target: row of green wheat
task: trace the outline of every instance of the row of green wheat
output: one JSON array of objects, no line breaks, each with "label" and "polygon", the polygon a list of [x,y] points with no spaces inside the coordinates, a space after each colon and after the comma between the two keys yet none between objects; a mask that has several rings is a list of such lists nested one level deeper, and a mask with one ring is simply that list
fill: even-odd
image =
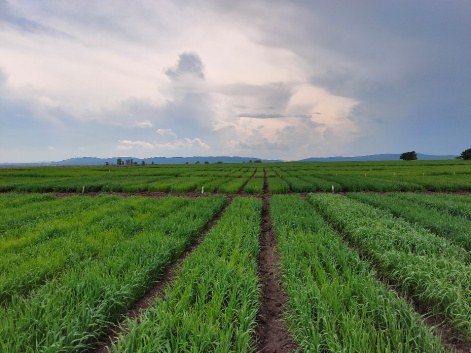
[{"label": "row of green wheat", "polygon": [[111,176],[80,178],[68,178],[39,180],[29,179],[22,182],[14,182],[0,187],[0,191],[33,192],[82,192],[86,193],[91,192],[145,192],[149,191],[153,192],[157,191],[164,192],[182,192],[201,191],[202,186],[207,192],[225,192],[236,193],[254,172],[245,172],[242,176],[216,177],[217,176],[197,177],[193,176],[173,177],[166,176],[162,177],[139,176],[135,177],[115,177]]},{"label": "row of green wheat", "polygon": [[350,194],[349,197],[353,198],[372,205],[389,211],[396,216],[404,219],[412,223],[416,223],[425,228],[442,237],[446,238],[451,242],[462,247],[467,250],[471,250],[471,203],[466,203],[466,199],[458,195],[448,196],[442,195],[402,194],[395,193],[382,195],[368,193],[370,194]]},{"label": "row of green wheat", "polygon": [[[223,196],[192,199],[170,197],[162,199],[124,198],[113,196],[58,198],[50,195],[1,194],[0,199],[5,206],[0,212],[0,294],[3,299],[0,309],[0,352],[84,352],[96,343],[105,332],[150,285],[158,274],[181,253],[225,203]],[[388,212],[352,199],[328,194],[313,194],[308,196],[309,203],[296,195],[277,195],[270,198],[271,215],[282,259],[283,282],[288,294],[287,319],[302,352],[398,352],[441,351],[441,344],[421,322],[411,306],[383,286],[356,253],[343,244],[339,235],[330,229],[316,210],[341,233],[389,279],[420,304],[446,320],[470,339],[470,256],[463,246],[453,244],[451,235],[437,236],[429,231],[398,218]],[[255,317],[260,302],[256,261],[259,249],[261,200],[252,198],[235,198],[223,217],[192,256],[185,261],[172,288],[138,321],[129,322],[130,333],[122,334],[114,348],[119,352],[155,351],[160,352],[253,352]],[[456,214],[464,221],[470,198],[439,197],[435,202],[426,195],[389,195],[385,196],[351,195],[365,201],[383,198],[392,203],[406,199],[438,211],[443,215]]]},{"label": "row of green wheat", "polygon": [[47,280],[58,276],[65,270],[86,260],[106,256],[115,245],[143,231],[162,226],[161,219],[176,211],[188,203],[187,199],[166,198],[159,201],[141,198],[134,198],[126,199],[110,196],[102,196],[93,200],[93,206],[81,212],[78,203],[72,208],[71,201],[89,204],[90,200],[78,197],[56,202],[58,204],[66,204],[76,212],[56,219],[42,219],[36,222],[32,219],[27,228],[11,228],[3,234],[3,240],[0,244],[0,305],[11,300],[14,294],[25,295]]},{"label": "row of green wheat", "polygon": [[[81,227],[79,219],[73,220],[73,215],[69,215],[65,231],[59,233],[51,232],[49,237],[40,241],[30,251],[30,244],[35,242],[34,235],[23,247],[8,253],[12,254],[26,252],[23,258],[10,258],[23,273],[15,269],[0,274],[2,281],[12,277],[11,272],[21,276],[24,286],[28,286],[27,297],[25,288],[16,292],[7,286],[2,291],[9,290],[0,309],[0,352],[82,352],[97,342],[112,322],[116,322],[132,303],[139,298],[168,264],[172,262],[225,204],[225,196],[191,199],[171,197],[163,200],[128,198],[119,200],[104,208],[111,212],[96,209],[98,225],[92,225],[93,214],[83,213],[85,225]],[[49,279],[45,282],[36,280],[39,273]],[[53,272],[51,276],[40,271],[43,266]],[[21,261],[31,263],[31,267],[22,265]],[[64,199],[53,201],[59,203],[68,201]],[[116,214],[111,214],[115,206]],[[6,284],[13,282],[5,280]]]},{"label": "row of green wheat", "polygon": [[391,213],[360,202],[355,200],[336,195],[324,194],[311,194],[308,199],[323,216],[335,227],[347,237],[349,241],[357,247],[359,251],[370,258],[387,278],[423,307],[445,319],[467,339],[471,339],[471,278],[470,253],[446,238],[438,236],[419,226],[395,217]]},{"label": "row of green wheat", "polygon": [[329,228],[320,216],[316,214],[310,204],[296,195],[272,197],[270,201],[272,220],[282,258],[283,282],[289,296],[287,317],[294,336],[299,343],[299,349],[303,352],[441,352],[441,343],[421,321],[414,308],[396,295],[375,278],[375,274],[369,270],[369,264],[361,261],[356,252],[347,247],[336,233]]},{"label": "row of green wheat", "polygon": [[259,250],[258,238],[260,229],[261,200],[252,198],[235,198],[221,219],[191,257],[187,258],[173,286],[165,292],[165,297],[161,299],[137,321],[129,322],[130,332],[121,336],[113,351],[117,352],[252,352],[254,342],[255,318],[259,304],[258,279],[256,269],[256,262]]}]

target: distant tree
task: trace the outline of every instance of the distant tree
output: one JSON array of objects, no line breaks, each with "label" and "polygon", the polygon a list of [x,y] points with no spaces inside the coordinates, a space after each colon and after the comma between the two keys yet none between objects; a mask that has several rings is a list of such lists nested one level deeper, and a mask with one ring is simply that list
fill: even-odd
[{"label": "distant tree", "polygon": [[466,150],[461,153],[460,157],[465,160],[471,160],[471,148]]},{"label": "distant tree", "polygon": [[154,165],[154,161],[153,162],[152,160],[151,165]]},{"label": "distant tree", "polygon": [[117,165],[122,165],[123,163],[121,158],[118,158],[117,161]]},{"label": "distant tree", "polygon": [[147,164],[146,163],[143,159],[141,162],[141,166],[142,164],[143,166]]},{"label": "distant tree", "polygon": [[200,162],[198,161],[196,161],[195,164],[200,164]]},{"label": "distant tree", "polygon": [[109,162],[105,162],[105,165],[108,166],[109,166]]},{"label": "distant tree", "polygon": [[262,161],[260,160],[255,160],[254,163],[262,163]]},{"label": "distant tree", "polygon": [[217,161],[216,164],[223,164],[223,162],[221,161]]},{"label": "distant tree", "polygon": [[417,155],[415,151],[410,151],[412,152],[405,152],[401,154],[400,159],[405,160],[417,160]]},{"label": "distant tree", "polygon": [[249,160],[249,163],[253,163],[252,160]]},{"label": "distant tree", "polygon": [[133,165],[137,166],[138,164],[137,160],[136,162],[133,162]]},{"label": "distant tree", "polygon": [[188,160],[186,163],[185,161],[185,164],[189,164]]}]

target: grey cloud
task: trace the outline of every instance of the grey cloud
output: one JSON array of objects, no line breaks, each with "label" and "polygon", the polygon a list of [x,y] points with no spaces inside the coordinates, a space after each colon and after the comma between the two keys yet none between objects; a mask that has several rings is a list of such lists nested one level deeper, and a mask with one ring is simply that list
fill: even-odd
[{"label": "grey cloud", "polygon": [[75,37],[69,34],[62,31],[35,21],[30,20],[26,18],[13,14],[9,5],[7,1],[0,1],[0,23],[3,23],[4,25],[24,33],[35,34],[43,34],[49,36],[66,39],[75,39]]},{"label": "grey cloud", "polygon": [[1,68],[0,69],[0,87],[1,87],[7,82],[8,78],[8,76],[6,72]]},{"label": "grey cloud", "polygon": [[223,94],[237,98],[244,99],[255,99],[259,107],[265,107],[257,109],[264,110],[284,110],[288,105],[291,98],[295,92],[295,90],[292,84],[283,82],[273,82],[265,85],[235,84],[227,85],[220,87],[218,91]]},{"label": "grey cloud", "polygon": [[268,113],[242,113],[237,115],[237,117],[242,117],[258,119],[271,119],[284,118],[288,118],[292,117],[294,118],[309,119],[313,116],[309,115],[300,114],[292,115],[288,114]]},{"label": "grey cloud", "polygon": [[284,115],[275,113],[271,114],[249,113],[241,113],[243,114],[239,114],[238,117],[244,117],[261,119],[265,119],[282,118],[286,116]]},{"label": "grey cloud", "polygon": [[278,143],[279,142],[272,143],[268,142],[265,138],[261,142],[257,142],[239,141],[238,146],[241,149],[252,150],[254,151],[266,153],[267,150],[276,151],[290,150],[291,146]]},{"label": "grey cloud", "polygon": [[170,79],[175,80],[179,80],[182,76],[186,75],[190,75],[201,79],[205,79],[204,72],[204,65],[200,57],[195,53],[191,53],[187,52],[179,55],[179,59],[175,67],[166,69],[165,73]]},{"label": "grey cloud", "polygon": [[[276,131],[274,136],[270,140],[266,138],[262,127],[257,128],[252,130],[243,136],[240,136],[236,144],[234,145],[236,150],[251,152],[255,152],[259,155],[267,156],[269,158],[287,158],[285,159],[301,158],[301,156],[305,156],[307,151],[325,143],[325,138],[322,134],[323,129],[315,129],[324,125],[303,119],[296,124],[289,125],[281,129]],[[230,140],[231,135],[232,131],[229,131],[227,135]]]}]

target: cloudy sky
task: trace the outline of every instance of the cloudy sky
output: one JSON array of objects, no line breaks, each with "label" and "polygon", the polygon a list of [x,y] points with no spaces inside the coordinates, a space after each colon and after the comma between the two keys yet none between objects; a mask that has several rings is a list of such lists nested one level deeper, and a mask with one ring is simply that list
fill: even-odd
[{"label": "cloudy sky", "polygon": [[414,151],[430,154],[459,154],[471,145],[471,2],[467,0],[324,1],[232,0],[134,0],[0,0],[0,162],[54,161],[78,156],[115,157],[234,155],[292,160],[309,157],[344,156]]}]

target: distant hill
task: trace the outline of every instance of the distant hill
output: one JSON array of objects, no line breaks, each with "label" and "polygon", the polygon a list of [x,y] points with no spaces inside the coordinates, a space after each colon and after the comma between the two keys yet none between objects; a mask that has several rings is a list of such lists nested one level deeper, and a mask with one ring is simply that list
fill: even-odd
[{"label": "distant hill", "polygon": [[[206,161],[212,164],[219,162],[226,163],[247,163],[251,160],[254,161],[260,158],[252,157],[228,156],[195,156],[193,157],[154,157],[141,159],[133,157],[120,157],[106,158],[88,157],[73,158],[57,162],[23,163],[0,163],[0,167],[44,166],[98,166],[107,164],[116,165],[119,158],[124,162],[128,159],[131,159],[139,164],[143,161],[147,164],[182,164],[194,164],[198,161],[203,164]],[[313,157],[301,160],[299,162],[327,162],[350,161],[394,161],[399,160],[400,154],[377,154],[373,155],[350,157],[337,156],[335,157]],[[438,160],[455,159],[456,155],[430,155],[417,153],[418,160]],[[285,162],[284,160],[276,160],[260,159],[264,163]]]},{"label": "distant hill", "polygon": [[[393,161],[400,160],[400,154],[374,154],[376,155],[371,155],[351,157],[345,157],[341,156],[333,157],[313,157],[301,160],[303,162],[323,162],[330,161],[334,162],[341,161]],[[456,155],[430,155],[417,153],[418,160],[438,160],[455,159]]]}]

